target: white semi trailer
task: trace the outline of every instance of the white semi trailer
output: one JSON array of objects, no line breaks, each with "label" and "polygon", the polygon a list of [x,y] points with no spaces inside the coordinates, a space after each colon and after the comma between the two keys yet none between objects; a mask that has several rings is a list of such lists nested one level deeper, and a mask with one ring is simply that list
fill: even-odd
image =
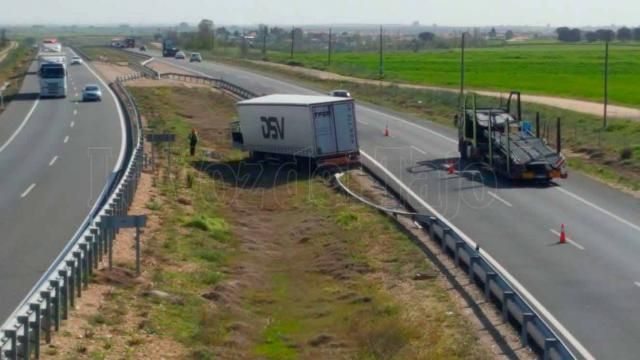
[{"label": "white semi trailer", "polygon": [[258,157],[268,154],[302,158],[310,160],[318,165],[326,164],[345,165],[359,161],[359,149],[357,133],[354,99],[324,96],[290,95],[270,95],[237,102],[239,120],[232,125],[232,138],[234,147],[249,152]]}]

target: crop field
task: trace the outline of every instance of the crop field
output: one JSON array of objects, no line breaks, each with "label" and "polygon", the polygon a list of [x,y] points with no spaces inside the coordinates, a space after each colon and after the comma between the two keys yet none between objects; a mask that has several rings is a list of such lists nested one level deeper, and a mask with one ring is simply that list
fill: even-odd
[{"label": "crop field", "polygon": [[[530,94],[544,94],[599,101],[603,98],[604,44],[548,44],[542,43],[467,49],[465,83],[470,88],[504,91],[517,89]],[[460,49],[417,52],[389,52],[384,55],[384,78],[388,80],[418,84],[452,87],[459,86],[460,74],[459,69]],[[610,46],[609,94],[611,102],[635,106],[640,105],[640,92],[637,87],[640,82],[640,45],[617,43]],[[327,53],[296,53],[293,60],[308,67],[332,71],[346,75],[369,78],[378,78],[379,58],[378,53],[333,53],[331,66],[327,66]],[[289,53],[269,52],[269,60],[284,63],[290,61]]]}]

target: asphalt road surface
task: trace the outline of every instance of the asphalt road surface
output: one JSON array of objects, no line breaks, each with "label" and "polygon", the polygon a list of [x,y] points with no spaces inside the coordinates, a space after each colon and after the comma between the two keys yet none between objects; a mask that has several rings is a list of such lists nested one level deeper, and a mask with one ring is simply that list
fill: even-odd
[{"label": "asphalt road surface", "polygon": [[[402,192],[409,193],[418,209],[426,202],[476,242],[509,273],[516,286],[525,289],[527,297],[541,309],[541,313],[580,358],[634,359],[640,352],[640,260],[640,201],[577,173],[571,173],[569,179],[560,181],[554,186],[537,186],[499,181],[490,175],[471,171],[449,175],[444,166],[448,159],[458,157],[455,130],[370,105],[358,104],[357,109],[358,131],[364,162],[382,164],[386,170],[375,170]],[[259,74],[242,68],[210,62],[197,63],[158,57],[157,61],[169,63],[200,74],[221,78],[260,94],[280,93],[313,94],[318,92],[272,75]],[[569,244],[558,245],[560,224],[566,224]],[[383,137],[384,127],[388,125],[391,137]]]},{"label": "asphalt road surface", "polygon": [[[68,98],[50,99],[39,99],[39,84],[34,61],[24,82],[19,95],[0,116],[0,324],[9,316],[62,250],[89,213],[113,170],[117,166],[124,148],[124,127],[116,101],[107,88],[86,65],[74,65],[68,67]],[[103,102],[81,103],[81,89],[88,83],[98,84],[103,90]]]}]

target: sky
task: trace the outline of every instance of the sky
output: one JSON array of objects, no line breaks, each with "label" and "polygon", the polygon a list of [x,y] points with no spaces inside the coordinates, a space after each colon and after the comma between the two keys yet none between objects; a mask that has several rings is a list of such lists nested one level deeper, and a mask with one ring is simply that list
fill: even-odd
[{"label": "sky", "polygon": [[174,24],[184,21],[195,25],[201,18],[208,18],[220,25],[261,23],[286,25],[325,24],[409,24],[416,20],[425,25],[477,26],[500,25],[562,26],[617,25],[640,26],[640,3],[636,0],[512,0],[299,0],[72,0],[1,0],[7,3],[0,13],[0,25],[31,24],[55,24],[96,25],[128,23],[133,25],[148,24]]}]

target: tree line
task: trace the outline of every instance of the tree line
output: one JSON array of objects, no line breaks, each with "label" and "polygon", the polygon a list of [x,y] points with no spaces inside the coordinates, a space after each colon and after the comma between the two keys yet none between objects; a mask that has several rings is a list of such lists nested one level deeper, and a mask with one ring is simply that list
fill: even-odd
[{"label": "tree line", "polygon": [[619,41],[640,41],[640,27],[632,29],[627,27],[621,27],[616,31],[608,29],[600,29],[593,31],[584,31],[578,28],[560,27],[555,30],[559,41],[566,42],[579,42],[585,39],[587,42],[606,41],[613,41],[617,39]]}]

